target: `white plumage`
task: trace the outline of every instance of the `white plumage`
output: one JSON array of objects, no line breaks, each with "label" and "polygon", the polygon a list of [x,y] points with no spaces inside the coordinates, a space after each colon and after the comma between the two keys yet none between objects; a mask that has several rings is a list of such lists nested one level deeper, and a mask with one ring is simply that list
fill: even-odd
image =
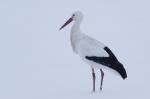
[{"label": "white plumage", "polygon": [[82,33],[80,29],[80,25],[82,21],[83,17],[83,14],[80,12],[78,11],[74,13],[73,20],[75,20],[75,21],[72,27],[71,32],[71,43],[73,51],[77,54],[84,60],[86,60],[85,57],[86,56],[96,56],[103,57],[107,57],[109,56],[107,52],[104,49],[105,45],[98,41]]},{"label": "white plumage", "polygon": [[[101,88],[102,89],[103,76],[104,74],[102,70],[104,68],[112,69],[114,71],[118,73],[124,78],[126,78],[126,73],[125,69],[124,69],[122,64],[121,64],[110,50],[109,48],[108,48],[102,43],[82,33],[80,29],[80,25],[83,19],[83,15],[80,11],[76,11],[72,16],[60,29],[61,30],[63,28],[72,21],[74,21],[74,23],[71,29],[71,38],[70,36],[72,48],[74,52],[80,56],[82,60],[86,62],[92,67],[93,81],[93,91],[95,91],[95,78],[94,68],[96,68],[100,69],[102,75]],[[121,73],[123,72],[124,74]]]}]

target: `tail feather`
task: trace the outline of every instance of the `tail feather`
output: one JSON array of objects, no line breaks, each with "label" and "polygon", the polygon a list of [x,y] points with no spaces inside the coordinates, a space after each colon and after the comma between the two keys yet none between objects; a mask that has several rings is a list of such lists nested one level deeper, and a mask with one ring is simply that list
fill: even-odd
[{"label": "tail feather", "polygon": [[114,69],[116,71],[120,74],[123,79],[126,79],[127,78],[127,74],[125,69],[121,63],[120,62],[116,62],[112,65],[110,65],[110,68]]}]

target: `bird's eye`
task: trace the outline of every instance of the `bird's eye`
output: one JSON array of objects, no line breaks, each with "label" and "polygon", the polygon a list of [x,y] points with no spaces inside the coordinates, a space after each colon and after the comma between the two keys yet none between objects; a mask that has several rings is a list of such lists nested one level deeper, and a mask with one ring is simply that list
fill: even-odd
[{"label": "bird's eye", "polygon": [[74,17],[75,15],[76,14],[71,15]]}]

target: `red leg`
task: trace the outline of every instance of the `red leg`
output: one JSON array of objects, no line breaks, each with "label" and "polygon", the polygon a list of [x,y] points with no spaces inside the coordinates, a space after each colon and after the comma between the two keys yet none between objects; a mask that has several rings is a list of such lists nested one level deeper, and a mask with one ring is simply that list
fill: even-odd
[{"label": "red leg", "polygon": [[100,69],[101,75],[101,81],[100,90],[102,90],[103,81],[104,75],[104,73],[102,69]]},{"label": "red leg", "polygon": [[95,75],[94,68],[92,68],[92,72],[93,82],[93,92],[95,92],[95,80],[96,76]]}]

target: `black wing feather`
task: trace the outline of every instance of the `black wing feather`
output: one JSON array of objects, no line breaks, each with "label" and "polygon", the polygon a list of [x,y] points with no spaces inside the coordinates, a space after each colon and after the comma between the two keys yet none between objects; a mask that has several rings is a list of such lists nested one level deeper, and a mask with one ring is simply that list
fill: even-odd
[{"label": "black wing feather", "polygon": [[107,47],[105,47],[104,50],[109,54],[110,58],[111,58],[115,61],[119,61],[118,60],[111,50]]},{"label": "black wing feather", "polygon": [[127,76],[126,71],[123,66],[118,60],[112,52],[108,47],[105,47],[104,49],[109,55],[109,57],[104,57],[90,56],[85,56],[85,58],[91,61],[93,61],[97,63],[101,64],[114,70],[118,72],[122,77],[124,80]]}]

